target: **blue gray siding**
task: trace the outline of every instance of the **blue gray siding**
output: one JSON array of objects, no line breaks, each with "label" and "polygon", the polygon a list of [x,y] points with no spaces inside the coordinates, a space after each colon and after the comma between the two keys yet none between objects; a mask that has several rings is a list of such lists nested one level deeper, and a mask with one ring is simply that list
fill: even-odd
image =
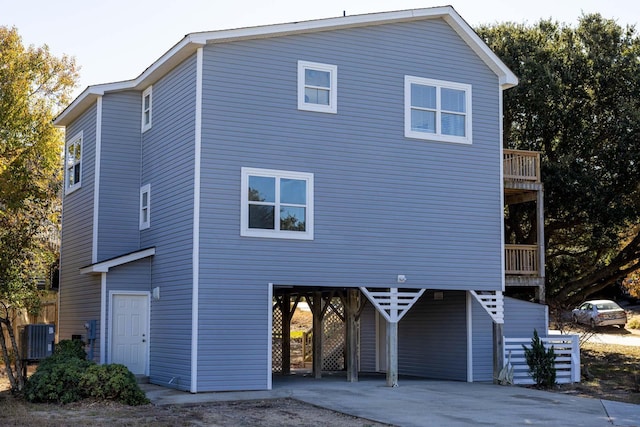
[{"label": "blue gray siding", "polygon": [[98,249],[97,262],[132,252],[140,248],[139,229],[139,217],[140,163],[141,149],[140,145],[141,99],[140,93],[133,91],[121,93],[109,94],[103,96],[99,210]]},{"label": "blue gray siding", "polygon": [[[66,138],[72,138],[82,130],[83,136],[81,174],[81,187],[63,198],[63,220],[64,226],[62,231],[60,285],[59,297],[60,301],[59,311],[58,340],[71,339],[72,335],[80,335],[86,340],[85,322],[94,319],[100,320],[100,276],[80,275],[79,269],[92,263],[93,204],[94,196],[96,129],[96,105],[94,104],[66,130]],[[99,356],[99,335],[95,355]]]},{"label": "blue gray siding", "polygon": [[473,381],[480,382],[484,381],[489,382],[493,381],[493,321],[486,311],[474,297],[469,296],[472,306],[472,341],[473,363]]},{"label": "blue gray siding", "polygon": [[[398,273],[408,276],[406,287],[442,289],[501,289],[501,243],[499,95],[497,78],[444,21],[434,20],[211,45],[204,49],[200,291],[202,361],[215,362],[218,367],[200,379],[199,385],[216,389],[232,380],[238,388],[264,388],[266,384],[268,341],[260,338],[268,320],[267,283],[318,286],[349,286],[390,287]],[[242,166],[309,172],[315,177],[315,238],[312,242],[240,237],[240,171]],[[404,138],[404,75],[411,75],[473,84],[473,145],[459,145]],[[338,65],[338,114],[326,114],[297,110],[296,88],[298,59]],[[243,333],[253,341],[251,350],[227,358]],[[229,332],[229,318],[243,320]]]},{"label": "blue gray siding", "polygon": [[504,312],[505,318],[504,333],[505,337],[516,338],[524,338],[533,336],[533,330],[536,329],[540,337],[546,337],[548,334],[548,306],[507,297],[506,297],[504,299]]},{"label": "blue gray siding", "polygon": [[440,379],[466,381],[467,369],[467,353],[466,292],[444,291],[442,300],[434,300],[434,291],[426,291],[398,324],[398,373]]},{"label": "blue gray siding", "polygon": [[[498,87],[496,78],[444,22],[436,21],[331,32],[216,45],[205,50],[205,90],[203,103],[202,254],[211,254],[212,269],[203,268],[203,280],[218,282],[222,271],[216,267],[223,264],[226,277],[256,278],[264,287],[269,281],[281,284],[388,286],[399,272],[409,277],[406,287],[449,289],[500,289],[502,272],[500,265],[500,212]],[[239,237],[240,169],[245,166],[310,172],[315,174],[315,241],[293,241]],[[474,143],[469,146],[408,139],[403,137],[403,78],[407,74],[473,83]],[[296,110],[296,62],[299,58],[338,65],[338,115]]]},{"label": "blue gray siding", "polygon": [[368,300],[360,316],[360,335],[359,370],[363,372],[376,372],[376,348],[377,344],[376,337],[376,309]]},{"label": "blue gray siding", "polygon": [[142,174],[141,185],[151,184],[151,227],[140,232],[141,247],[157,247],[153,262],[153,287],[160,287],[161,299],[151,303],[151,341],[150,378],[152,382],[166,385],[173,378],[172,385],[184,389],[190,389],[191,366],[192,276],[193,196],[194,181],[195,79],[195,59],[193,56],[153,85],[153,127],[142,135]]}]

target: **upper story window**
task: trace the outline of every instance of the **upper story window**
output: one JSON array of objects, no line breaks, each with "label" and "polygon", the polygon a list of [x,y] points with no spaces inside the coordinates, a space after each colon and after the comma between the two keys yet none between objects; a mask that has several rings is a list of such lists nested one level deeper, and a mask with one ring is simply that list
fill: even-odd
[{"label": "upper story window", "polygon": [[241,236],[313,240],[313,174],[308,173],[262,169],[242,168],[241,215]]},{"label": "upper story window", "polygon": [[140,188],[140,208],[139,229],[142,230],[150,227],[150,184],[147,184]]},{"label": "upper story window", "polygon": [[337,66],[333,65],[309,62],[305,61],[298,61],[298,109],[320,112],[333,113],[337,113]]},{"label": "upper story window", "polygon": [[142,93],[142,132],[144,132],[152,127],[152,86],[150,86]]},{"label": "upper story window", "polygon": [[471,85],[417,77],[405,76],[405,137],[439,141],[470,144],[472,140],[471,117]]},{"label": "upper story window", "polygon": [[81,132],[68,141],[66,145],[65,164],[65,193],[69,193],[75,190],[81,186],[81,175],[82,151],[83,133]]}]

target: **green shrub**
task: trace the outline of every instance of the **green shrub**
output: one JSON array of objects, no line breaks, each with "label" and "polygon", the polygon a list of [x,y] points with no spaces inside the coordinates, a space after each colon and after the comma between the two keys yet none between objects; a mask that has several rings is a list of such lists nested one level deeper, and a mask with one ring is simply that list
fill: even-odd
[{"label": "green shrub", "polygon": [[108,365],[94,365],[89,367],[84,373],[80,382],[80,388],[84,390],[87,396],[103,400],[112,400],[131,405],[137,405],[149,403],[144,393],[139,387],[134,376],[124,365],[118,364],[112,364]]},{"label": "green shrub", "polygon": [[55,346],[54,351],[54,356],[61,357],[75,357],[81,359],[86,359],[87,355],[84,349],[85,343],[79,340],[62,340]]},{"label": "green shrub", "polygon": [[68,357],[64,355],[54,355],[42,361],[35,372],[28,380],[25,386],[24,392],[26,399],[32,402],[53,402],[65,404],[80,400],[84,397],[82,390],[79,386],[82,376],[86,369],[94,363],[92,362],[75,357]]},{"label": "green shrub", "polygon": [[105,400],[113,400],[131,405],[145,404],[149,402],[144,393],[139,387],[133,374],[123,365],[114,364],[110,365],[97,365],[92,361],[86,360],[86,354],[84,350],[84,344],[80,341],[62,340],[56,347],[53,355],[41,361],[36,371],[27,381],[24,392],[25,398],[32,402],[41,402],[70,403],[89,397]]},{"label": "green shrub", "polygon": [[535,328],[534,333],[531,343],[531,348],[528,348],[523,345],[526,361],[529,367],[529,372],[536,383],[538,388],[552,388],[556,383],[556,375],[555,362],[556,356],[553,348],[546,349]]}]

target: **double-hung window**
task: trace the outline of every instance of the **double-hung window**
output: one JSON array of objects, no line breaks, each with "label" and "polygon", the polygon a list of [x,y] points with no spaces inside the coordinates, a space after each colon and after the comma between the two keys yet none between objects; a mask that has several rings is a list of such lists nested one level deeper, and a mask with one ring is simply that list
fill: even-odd
[{"label": "double-hung window", "polygon": [[337,113],[337,66],[333,65],[303,61],[298,61],[298,109],[312,111],[330,113]]},{"label": "double-hung window", "polygon": [[140,188],[140,206],[139,229],[141,230],[146,229],[150,227],[150,184],[146,184]]},{"label": "double-hung window", "polygon": [[241,236],[313,240],[313,174],[300,172],[247,168],[242,168],[241,173]]},{"label": "double-hung window", "polygon": [[152,127],[152,86],[150,86],[142,93],[142,126],[141,130],[144,132]]},{"label": "double-hung window", "polygon": [[405,76],[405,137],[439,141],[470,144],[472,140],[471,95],[472,90],[471,85],[459,83],[409,76]]},{"label": "double-hung window", "polygon": [[82,156],[82,151],[83,133],[81,132],[72,138],[71,138],[66,145],[65,164],[65,193],[69,193],[75,190],[81,186]]}]

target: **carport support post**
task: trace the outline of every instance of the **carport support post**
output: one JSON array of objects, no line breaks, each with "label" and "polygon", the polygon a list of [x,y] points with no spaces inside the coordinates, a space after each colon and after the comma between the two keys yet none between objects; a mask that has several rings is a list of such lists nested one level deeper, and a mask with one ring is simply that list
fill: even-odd
[{"label": "carport support post", "polygon": [[386,337],[387,345],[386,351],[387,355],[387,366],[386,385],[390,387],[398,387],[398,323],[389,321],[387,323]]},{"label": "carport support post", "polygon": [[504,333],[503,329],[504,323],[499,323],[493,322],[493,373],[494,383],[498,383],[498,378],[504,366]]},{"label": "carport support post", "polygon": [[346,318],[346,328],[347,362],[347,382],[358,382],[358,368],[357,364],[358,360],[357,355],[357,328],[358,296],[359,291],[356,289],[350,289],[347,291]]},{"label": "carport support post", "polygon": [[322,292],[313,292],[313,304],[312,308],[313,320],[313,326],[313,370],[314,378],[319,379],[322,377],[322,343],[323,327],[322,323],[323,311],[323,307]]}]

